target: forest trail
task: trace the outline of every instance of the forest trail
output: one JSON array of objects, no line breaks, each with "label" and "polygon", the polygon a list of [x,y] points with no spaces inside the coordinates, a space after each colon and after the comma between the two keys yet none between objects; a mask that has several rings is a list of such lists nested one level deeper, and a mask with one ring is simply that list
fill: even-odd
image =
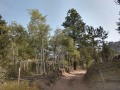
[{"label": "forest trail", "polygon": [[86,72],[86,71],[81,70],[79,71],[71,71],[70,74],[66,73],[63,73],[63,77],[62,77],[57,81],[55,81],[57,82],[53,85],[52,90],[90,90],[90,86],[89,88],[85,83],[84,84],[83,77]]}]

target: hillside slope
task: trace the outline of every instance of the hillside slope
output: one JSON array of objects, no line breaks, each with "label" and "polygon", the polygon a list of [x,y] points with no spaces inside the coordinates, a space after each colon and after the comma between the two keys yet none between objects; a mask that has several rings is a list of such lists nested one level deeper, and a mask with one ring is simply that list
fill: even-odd
[{"label": "hillside slope", "polygon": [[120,62],[106,62],[108,63],[103,63],[94,65],[90,67],[90,68],[87,72],[85,76],[85,79],[88,84],[93,88],[95,89],[93,90],[120,90]]}]

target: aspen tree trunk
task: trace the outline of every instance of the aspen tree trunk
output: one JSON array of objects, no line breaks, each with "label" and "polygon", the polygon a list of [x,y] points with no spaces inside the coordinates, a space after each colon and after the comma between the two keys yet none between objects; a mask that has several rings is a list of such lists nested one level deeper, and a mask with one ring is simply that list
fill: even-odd
[{"label": "aspen tree trunk", "polygon": [[29,69],[28,64],[29,66],[29,62],[27,61],[26,69],[28,70]]},{"label": "aspen tree trunk", "polygon": [[65,70],[64,58],[64,54],[62,54],[63,60],[63,67]]},{"label": "aspen tree trunk", "polygon": [[54,51],[54,70],[57,68],[55,67],[56,65],[56,53]]},{"label": "aspen tree trunk", "polygon": [[37,45],[36,47],[36,51],[35,49],[36,57],[35,55],[36,65],[36,72],[38,76],[39,73],[39,65],[37,64],[39,64],[38,60],[37,49]]},{"label": "aspen tree trunk", "polygon": [[25,52],[24,57],[25,57],[24,64],[24,70],[26,70],[26,54]]},{"label": "aspen tree trunk", "polygon": [[67,53],[67,62],[68,64],[67,64],[69,68],[69,62],[68,54],[68,50]]},{"label": "aspen tree trunk", "polygon": [[40,62],[40,72],[42,75],[42,49],[41,47],[41,51]]},{"label": "aspen tree trunk", "polygon": [[21,67],[19,67],[18,79],[18,85],[20,85],[20,77],[21,71]]},{"label": "aspen tree trunk", "polygon": [[43,71],[45,75],[46,71],[45,59],[44,46],[44,40],[42,38],[43,42],[42,40],[43,48]]},{"label": "aspen tree trunk", "polygon": [[36,73],[38,76],[38,62],[36,60]]},{"label": "aspen tree trunk", "polygon": [[12,45],[12,56],[13,64],[15,67],[15,58],[14,49],[13,42]]},{"label": "aspen tree trunk", "polygon": [[43,63],[44,65],[43,56],[43,38],[42,41],[42,46],[41,50],[42,48],[41,52],[42,50],[41,54],[42,58],[41,56],[42,64],[41,62],[42,68],[42,75],[44,72],[44,67]]},{"label": "aspen tree trunk", "polygon": [[26,68],[26,62],[24,61],[23,65],[24,63],[24,71]]}]

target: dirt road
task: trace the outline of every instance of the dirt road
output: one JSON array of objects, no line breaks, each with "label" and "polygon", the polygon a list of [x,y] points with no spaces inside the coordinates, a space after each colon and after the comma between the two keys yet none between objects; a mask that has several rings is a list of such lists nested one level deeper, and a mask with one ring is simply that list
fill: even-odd
[{"label": "dirt road", "polygon": [[56,82],[53,86],[51,90],[90,90],[90,88],[85,84],[83,80],[83,75],[87,72],[85,71],[81,70],[83,71],[73,71],[69,74],[67,73],[63,73],[63,77],[62,77],[57,81]]}]

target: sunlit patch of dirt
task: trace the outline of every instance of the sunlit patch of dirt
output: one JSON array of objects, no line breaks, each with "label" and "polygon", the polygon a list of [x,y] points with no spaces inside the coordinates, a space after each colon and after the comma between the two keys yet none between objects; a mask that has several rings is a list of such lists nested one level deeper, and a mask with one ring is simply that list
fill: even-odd
[{"label": "sunlit patch of dirt", "polygon": [[57,81],[56,82],[51,89],[52,90],[90,90],[90,86],[89,88],[85,83],[84,84],[83,77],[86,72],[87,71],[81,70],[77,71],[72,71],[69,73],[65,73],[64,71],[63,76],[64,77],[62,77]]}]

